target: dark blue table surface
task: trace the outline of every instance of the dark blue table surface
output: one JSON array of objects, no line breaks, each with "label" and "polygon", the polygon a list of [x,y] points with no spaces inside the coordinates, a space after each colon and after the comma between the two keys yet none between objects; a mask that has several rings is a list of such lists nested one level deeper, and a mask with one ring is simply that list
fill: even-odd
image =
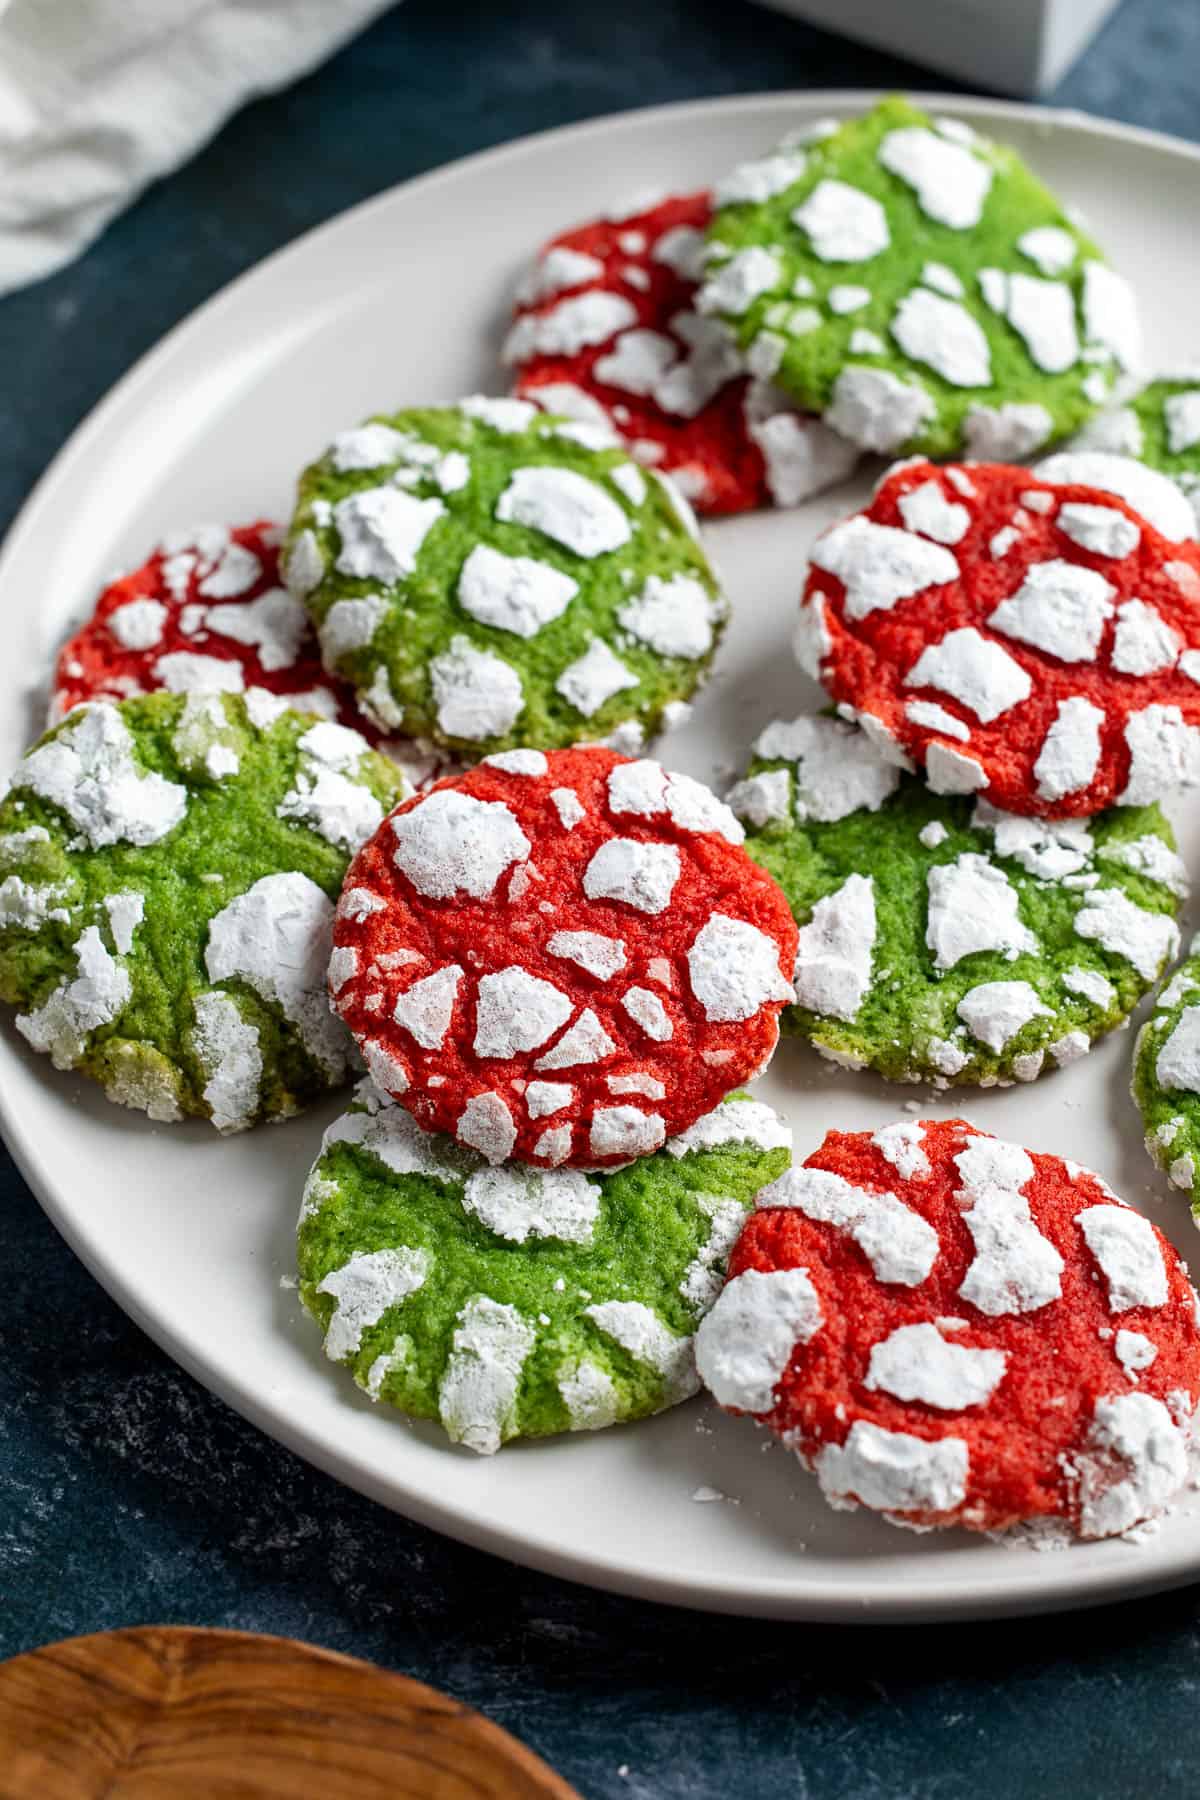
[{"label": "dark blue table surface", "polygon": [[[1192,1796],[1200,1783],[1200,1608],[1195,1590],[1063,1619],[918,1629],[841,1629],[703,1618],[591,1593],[462,1548],[369,1504],[275,1446],[173,1366],[110,1302],[53,1232],[7,1157],[0,1159],[0,1657],[63,1636],[142,1622],[184,1622],[284,1633],[369,1658],[445,1688],[528,1740],[591,1800],[739,1795],[811,1800],[1059,1794]],[[196,304],[286,240],[369,194],[459,155],[564,122],[649,103],[759,89],[951,84],[931,74],[734,0],[508,0],[408,0],[308,81],[247,108],[184,170],[150,190],[77,264],[0,304],[0,523],[6,523],[65,436],[129,364]],[[1128,0],[1051,100],[1200,139],[1200,7],[1191,0]]]}]

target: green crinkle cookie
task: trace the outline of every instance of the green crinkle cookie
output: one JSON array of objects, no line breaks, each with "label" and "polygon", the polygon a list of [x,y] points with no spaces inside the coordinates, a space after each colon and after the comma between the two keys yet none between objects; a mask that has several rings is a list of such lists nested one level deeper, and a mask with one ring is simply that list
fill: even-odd
[{"label": "green crinkle cookie", "polygon": [[731,325],[754,373],[770,378],[841,434],[869,450],[1012,461],[1077,428],[1107,399],[1117,368],[1137,365],[1138,333],[1132,293],[1052,195],[1009,148],[988,142],[957,121],[930,117],[900,98],[889,98],[860,119],[786,141],[774,155],[737,170],[718,187],[707,278],[696,304]]},{"label": "green crinkle cookie", "polygon": [[451,1440],[489,1454],[510,1438],[597,1428],[659,1412],[697,1391],[692,1334],[720,1290],[726,1258],[755,1195],[790,1164],[790,1131],[768,1107],[740,1095],[727,1100],[658,1152],[615,1171],[541,1170],[513,1163],[492,1167],[445,1136],[427,1133],[367,1080],[350,1111],[329,1130],[306,1187],[297,1234],[301,1297],[323,1330],[327,1356],[346,1365],[365,1392],[417,1417],[439,1420]]},{"label": "green crinkle cookie", "polygon": [[1166,1171],[1172,1183],[1192,1196],[1193,1211],[1200,1224],[1200,1198],[1197,1194],[1197,1173],[1200,1168],[1200,933],[1192,941],[1188,955],[1157,998],[1155,1011],[1139,1032],[1133,1058],[1131,1091],[1142,1117],[1147,1151],[1157,1166]]},{"label": "green crinkle cookie", "polygon": [[1200,536],[1200,365],[1175,375],[1164,375],[1144,386],[1121,406],[1105,412],[1089,423],[1079,435],[1074,446],[1081,450],[1109,452],[1130,457],[1171,477],[1190,500],[1196,516],[1196,534]]},{"label": "green crinkle cookie", "polygon": [[164,1121],[200,1114],[226,1132],[292,1113],[346,1076],[353,1054],[350,1038],[329,1008],[325,986],[334,907],[350,856],[405,792],[395,769],[351,730],[290,711],[273,695],[254,688],[245,695],[164,695],[78,707],[24,756],[0,807],[0,998],[21,1009],[15,1024],[24,1038],[62,1069],[77,1069],[101,1083],[110,1098]]},{"label": "green crinkle cookie", "polygon": [[801,927],[795,977],[798,1004],[785,1010],[783,1028],[809,1039],[824,1056],[850,1067],[870,1066],[890,1079],[989,1086],[1074,1061],[1129,1014],[1179,946],[1174,917],[1187,883],[1170,828],[1156,806],[1116,808],[1086,820],[1049,821],[1006,814],[970,797],[941,797],[883,760],[863,732],[829,717],[772,725],[760,736],[749,774],[727,797],[748,828],[746,849],[780,884]]},{"label": "green crinkle cookie", "polygon": [[615,747],[630,751],[665,724],[700,684],[727,613],[682,497],[656,475],[640,470],[606,430],[544,415],[527,401],[477,397],[453,408],[408,411],[347,431],[303,474],[286,554],[287,579],[317,619],[326,667],[355,683],[363,706],[381,727],[477,754],[525,745],[548,749],[624,730]]}]

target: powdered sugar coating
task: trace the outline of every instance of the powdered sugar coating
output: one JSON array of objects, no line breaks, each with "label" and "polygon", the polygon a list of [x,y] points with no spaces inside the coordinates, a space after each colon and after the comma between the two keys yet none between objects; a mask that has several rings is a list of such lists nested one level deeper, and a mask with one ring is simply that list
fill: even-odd
[{"label": "powdered sugar coating", "polygon": [[988,1402],[1003,1378],[1008,1360],[1003,1350],[975,1349],[947,1340],[932,1322],[900,1327],[872,1347],[864,1385],[871,1389],[880,1389],[903,1401],[918,1401],[943,1411],[956,1411]]},{"label": "powdered sugar coating", "polygon": [[349,1043],[343,1028],[328,1008],[325,987],[334,909],[326,895],[308,876],[291,871],[262,877],[210,920],[204,958],[210,981],[242,980],[264,999],[278,1005],[284,1016],[295,1026],[305,1049],[333,1080],[341,1076],[347,1066]]},{"label": "powdered sugar coating", "polygon": [[535,1331],[514,1307],[501,1305],[483,1296],[467,1303],[459,1314],[451,1355],[442,1379],[439,1395],[439,1417],[451,1440],[483,1454],[494,1454],[508,1432],[522,1370],[535,1341]]},{"label": "powdered sugar coating", "polygon": [[904,678],[905,686],[931,686],[959,701],[987,725],[1028,698],[1033,688],[1028,672],[998,645],[982,636],[974,627],[962,627],[926,648]]},{"label": "powdered sugar coating", "polygon": [[756,245],[735,254],[709,273],[695,300],[699,313],[717,313],[744,314],[759,296],[775,291],[782,283],[782,271],[778,258],[769,250]]},{"label": "powdered sugar coating", "polygon": [[921,127],[908,127],[888,132],[878,149],[879,162],[913,189],[922,211],[930,218],[958,231],[978,225],[983,215],[984,204],[992,181],[992,168],[968,148]]},{"label": "powdered sugar coating", "polygon": [[508,1058],[543,1046],[572,1014],[571,999],[552,984],[534,977],[517,965],[478,978],[474,1054],[487,1058]]},{"label": "powdered sugar coating", "polygon": [[276,807],[279,818],[299,820],[333,844],[351,853],[380,826],[384,810],[377,797],[358,779],[361,760],[368,750],[366,741],[344,727],[326,721],[310,728],[297,742],[301,760],[292,786]]},{"label": "powdered sugar coating", "polygon": [[1200,1007],[1186,1006],[1158,1052],[1155,1064],[1155,1075],[1158,1082],[1164,1088],[1200,1093]]},{"label": "powdered sugar coating", "polygon": [[972,1138],[954,1159],[962,1181],[963,1217],[975,1245],[975,1255],[958,1290],[961,1297],[989,1316],[1035,1311],[1061,1296],[1062,1255],[1035,1225],[1023,1190],[1034,1177],[1034,1164],[1020,1148],[989,1138]]},{"label": "powdered sugar coating", "polygon": [[699,1377],[720,1405],[745,1412],[762,1413],[771,1409],[777,1382],[787,1367],[797,1345],[808,1343],[820,1328],[823,1317],[817,1295],[804,1269],[763,1272],[750,1270],[727,1284],[697,1332],[695,1353]]},{"label": "powdered sugar coating", "polygon": [[485,1092],[471,1096],[459,1115],[455,1128],[455,1136],[460,1143],[478,1151],[491,1165],[505,1162],[511,1154],[516,1140],[516,1125],[509,1107],[497,1092]]},{"label": "powdered sugar coating", "polygon": [[[347,464],[343,439],[304,473],[290,544],[314,541],[320,566],[303,596],[330,668],[354,683],[364,712],[379,728],[474,752],[576,741],[592,719],[600,736],[630,720],[652,729],[668,705],[691,692],[714,650],[726,613],[702,552],[667,494],[629,459],[608,426],[545,415],[529,401],[475,398],[459,407],[415,409],[369,423],[347,437],[371,440],[371,468],[356,453]],[[550,303],[557,314],[582,296],[570,294]]]},{"label": "powdered sugar coating", "polygon": [[792,211],[792,219],[807,233],[815,255],[825,262],[854,263],[869,260],[888,247],[891,239],[886,215],[879,201],[858,188],[834,179],[826,179],[817,185],[803,204]]},{"label": "powdered sugar coating", "polygon": [[[1186,1451],[1200,1379],[1200,1330],[1185,1269],[1165,1239],[1084,1169],[989,1138],[959,1120],[920,1123],[924,1166],[903,1177],[866,1133],[831,1132],[807,1165],[764,1190],[731,1255],[726,1287],[698,1338],[698,1366],[722,1405],[752,1412],[802,1458],[834,1506],[863,1505],[918,1528],[951,1524],[992,1531],[1022,1519],[1061,1520],[1070,1533],[1089,1537],[1119,1532],[1169,1505],[1186,1478]],[[864,1192],[884,1178],[896,1186],[892,1204],[907,1206],[929,1233],[936,1251],[922,1280],[906,1285],[879,1271],[838,1218],[787,1204],[788,1190],[812,1182],[818,1192]],[[1107,1282],[1098,1283],[1083,1220],[1102,1217],[1144,1228],[1163,1285],[1132,1315],[1119,1343],[1111,1325]]]},{"label": "powdered sugar coating", "polygon": [[541,466],[518,468],[496,503],[496,519],[525,525],[589,559],[621,547],[630,539],[630,527],[625,512],[597,483],[571,469],[558,469]]},{"label": "powdered sugar coating", "polygon": [[657,1042],[666,1042],[674,1036],[674,1025],[660,997],[650,989],[634,985],[626,989],[621,998],[622,1007],[647,1036]]},{"label": "powdered sugar coating", "polygon": [[1180,935],[1173,919],[1138,907],[1124,892],[1114,888],[1102,888],[1091,893],[1075,918],[1074,929],[1079,937],[1097,941],[1107,950],[1126,958],[1147,981],[1155,980],[1178,947]]},{"label": "powdered sugar coating", "polygon": [[[433,973],[418,980],[397,999],[392,1009],[392,1018],[424,1048],[433,1049],[440,1048],[450,1027],[455,1002],[464,971],[459,964],[448,964]],[[338,993],[345,982],[334,979],[333,964],[331,960],[330,979],[331,992]],[[334,950],[333,958],[346,954],[340,950]]]},{"label": "powdered sugar coating", "polygon": [[234,1000],[227,994],[215,991],[197,994],[193,1003],[195,1023],[194,1044],[206,1076],[202,1093],[214,1125],[221,1131],[240,1130],[252,1123],[259,1106],[263,1065],[258,1028],[244,1020]]},{"label": "powdered sugar coating", "polygon": [[132,984],[127,970],[107,949],[96,926],[88,926],[74,944],[75,974],[64,976],[45,1001],[33,1011],[16,1015],[16,1027],[33,1049],[49,1054],[56,1068],[72,1069],[83,1056],[89,1034],[115,1021],[132,996]]},{"label": "powdered sugar coating", "polygon": [[517,363],[532,355],[571,355],[588,346],[604,342],[616,333],[636,323],[637,314],[629,299],[623,296],[599,292],[586,292],[557,302],[545,311],[520,317],[506,339],[503,351],[504,361]]},{"label": "powdered sugar coating", "polygon": [[925,1281],[933,1269],[938,1253],[937,1236],[924,1220],[890,1192],[865,1190],[848,1182],[838,1175],[806,1165],[791,1169],[760,1194],[756,1203],[760,1209],[796,1208],[808,1218],[833,1227],[851,1237],[867,1259],[879,1281],[914,1287]]},{"label": "powdered sugar coating", "polygon": [[666,1128],[662,1115],[630,1105],[595,1108],[589,1135],[589,1154],[599,1162],[626,1161],[649,1154],[662,1147],[666,1137]]},{"label": "powdered sugar coating", "polygon": [[143,847],[161,841],[182,822],[188,805],[185,786],[139,764],[133,739],[118,707],[98,702],[76,712],[54,736],[29,752],[15,770],[11,785],[48,801],[64,815],[94,850],[121,842]]},{"label": "powdered sugar coating", "polygon": [[[748,355],[774,333],[771,375],[786,391],[864,447],[882,451],[916,449],[941,458],[962,450],[968,417],[989,412],[1026,436],[1025,450],[1075,429],[1104,402],[1134,341],[1137,326],[1127,288],[1100,263],[1098,249],[1010,150],[978,137],[950,137],[939,122],[904,100],[890,97],[805,150],[806,164],[786,190],[720,203],[710,233],[710,268],[702,303],[725,320]],[[742,271],[769,257],[775,266],[758,287],[741,279]],[[799,309],[779,299],[784,292],[805,302]],[[898,405],[886,405],[887,383]]]},{"label": "powdered sugar coating", "polygon": [[430,1259],[422,1251],[404,1248],[398,1251],[388,1249],[353,1257],[341,1268],[325,1276],[318,1291],[335,1297],[335,1308],[326,1333],[325,1350],[331,1360],[341,1360],[358,1349],[364,1329],[377,1323],[384,1313],[421,1287],[430,1274]]},{"label": "powdered sugar coating", "polygon": [[1089,787],[1095,778],[1102,754],[1101,730],[1105,717],[1104,712],[1082,695],[1057,701],[1057,712],[1046,733],[1033,768],[1037,793],[1041,799],[1055,802]]},{"label": "powdered sugar coating", "polygon": [[1036,464],[1033,473],[1041,481],[1058,486],[1085,486],[1118,496],[1167,540],[1185,540],[1194,536],[1195,528],[1189,505],[1171,481],[1160,473],[1124,457],[1096,451],[1071,450],[1057,453]]},{"label": "powdered sugar coating", "polygon": [[603,981],[611,980],[626,964],[624,942],[594,931],[555,932],[546,943],[550,955],[568,959]]},{"label": "powdered sugar coating", "polygon": [[1109,506],[1082,502],[1065,502],[1058,510],[1057,519],[1059,528],[1075,543],[1099,556],[1121,558],[1130,554],[1140,541],[1140,528],[1135,520]]},{"label": "powdered sugar coating", "polygon": [[1118,610],[1112,657],[1114,668],[1121,672],[1136,675],[1152,674],[1174,666],[1182,644],[1178,636],[1152,607],[1136,599],[1124,603]]},{"label": "powdered sugar coating", "polygon": [[526,638],[535,637],[543,625],[560,615],[578,590],[578,583],[557,569],[529,557],[509,557],[486,545],[479,545],[470,553],[459,576],[458,599],[466,611],[481,622]]},{"label": "powdered sugar coating", "polygon": [[262,522],[233,528],[214,526],[176,534],[139,568],[112,581],[99,596],[92,616],[59,652],[51,711],[52,722],[89,699],[114,701],[153,691],[268,691],[295,699],[298,709],[316,711],[350,725],[358,723],[353,696],[323,673],[316,639],[300,601],[282,588],[277,529]]},{"label": "powdered sugar coating", "polygon": [[144,650],[160,643],[168,616],[167,607],[157,600],[146,598],[123,602],[109,613],[105,622],[108,630],[125,649]]},{"label": "powdered sugar coating", "polygon": [[[863,807],[875,812],[894,791],[900,779],[900,769],[882,755],[876,743],[864,733],[839,720],[805,716],[790,722],[777,721],[765,728],[755,743],[755,754],[762,758],[784,758],[793,763],[791,805],[797,819],[831,823]],[[773,806],[772,816],[787,817],[786,805],[781,813]],[[731,792],[730,803],[736,813],[741,809]]]},{"label": "powdered sugar coating", "polygon": [[884,1127],[872,1135],[872,1143],[905,1180],[930,1173],[930,1163],[923,1149],[924,1127],[917,1122],[904,1121]]},{"label": "powdered sugar coating", "polygon": [[814,567],[835,577],[844,585],[846,618],[857,621],[879,610],[890,611],[900,602],[927,589],[956,580],[960,567],[954,555],[945,547],[857,515],[832,527],[816,542],[810,554]]},{"label": "powdered sugar coating", "polygon": [[970,524],[970,513],[961,504],[947,500],[941,487],[936,481],[930,480],[906,494],[901,502],[900,510],[907,529],[950,546],[959,542]]},{"label": "powdered sugar coating", "polygon": [[[627,227],[601,219],[564,234],[536,267],[557,254],[590,262],[590,273],[579,272],[585,295],[619,301],[613,329],[603,340],[568,350],[547,350],[537,331],[538,320],[555,309],[529,288],[518,295],[518,390],[547,410],[619,430],[639,458],[676,477],[703,511],[729,512],[764,504],[793,505],[847,473],[856,451],[817,421],[804,417],[770,382],[783,340],[765,331],[741,354],[724,324],[697,311],[697,291],[703,271],[703,228],[711,214],[710,197],[704,192],[662,200],[636,221],[636,248]],[[756,282],[771,277],[770,255],[756,255],[715,278],[738,304]],[[748,166],[747,179],[759,188],[798,166],[793,153]]]},{"label": "powdered sugar coating", "polygon": [[1023,951],[1036,951],[1038,939],[1018,918],[1018,895],[1003,871],[986,859],[966,852],[953,863],[938,865],[930,870],[928,878],[929,899],[926,938],[938,969],[951,968],[966,956],[981,950],[997,950],[1014,959]]},{"label": "powdered sugar coating", "polygon": [[1029,356],[1038,369],[1049,374],[1060,374],[1076,366],[1080,358],[1080,342],[1077,328],[1075,299],[1069,284],[1017,272],[1009,274],[993,269],[981,271],[980,286],[987,304],[1004,317],[1025,343]]},{"label": "powdered sugar coating", "polygon": [[992,628],[1021,643],[1028,644],[1066,662],[1095,661],[1106,623],[1112,614],[1113,587],[1098,571],[1057,559],[1031,567],[1020,588],[996,608],[987,621]]},{"label": "powdered sugar coating", "polygon": [[[346,856],[325,832],[279,811],[315,748],[330,756],[344,744],[353,747],[354,787],[379,819],[400,785],[357,735],[331,724],[314,724],[286,711],[259,727],[240,697],[155,695],[78,709],[40,749],[79,742],[71,809],[88,808],[89,831],[45,793],[17,785],[2,806],[21,830],[1,832],[0,860],[10,871],[0,882],[0,952],[7,990],[22,1009],[20,1027],[34,1046],[100,1080],[110,1098],[167,1122],[191,1114],[210,1118],[221,1131],[241,1130],[261,1118],[291,1113],[342,1076],[351,1041],[329,1012],[324,990],[333,902],[345,870]],[[151,793],[170,796],[176,820],[166,832],[156,827],[153,802],[146,819],[129,819],[130,787],[153,770]],[[52,923],[61,949],[44,945],[31,963],[27,944]],[[220,580],[228,587],[244,576],[230,559]],[[280,955],[278,981],[268,966]]]},{"label": "powdered sugar coating", "polygon": [[[1023,1081],[1061,1066],[1126,1016],[1156,977],[1175,939],[1173,917],[1186,882],[1162,815],[1111,812],[1092,820],[1044,820],[1009,814],[970,796],[937,797],[924,783],[880,762],[889,780],[840,804],[838,743],[875,753],[864,731],[820,718],[770,726],[760,735],[750,773],[729,795],[747,823],[749,852],[781,883],[799,927],[795,1009],[786,1009],[782,1024],[848,1067],[870,1065],[895,1080]],[[783,758],[814,747],[811,771],[801,764],[802,787]],[[809,811],[808,793],[824,805]],[[820,760],[827,747],[833,773]]]},{"label": "powdered sugar coating", "polygon": [[458,635],[428,666],[438,725],[448,738],[480,742],[507,737],[519,719],[526,702],[520,674],[513,665],[491,651],[479,649],[464,636]]},{"label": "powdered sugar coating", "polygon": [[800,928],[793,977],[797,1004],[824,1017],[846,1020],[855,1020],[871,985],[876,928],[874,893],[872,878],[852,873],[838,890],[818,900],[809,921]]},{"label": "powdered sugar coating", "polygon": [[[565,752],[502,754],[396,812],[361,854],[347,882],[348,891],[386,896],[382,909],[342,908],[336,922],[337,949],[357,951],[353,977],[336,985],[335,1003],[362,1043],[387,1045],[405,1081],[393,1091],[423,1124],[473,1143],[496,1122],[504,1155],[557,1167],[609,1162],[647,1153],[710,1108],[725,1090],[760,1069],[774,1045],[779,1007],[793,993],[788,978],[796,936],[778,890],[743,857],[740,825],[707,789],[646,759],[631,761],[597,748]],[[463,1108],[478,1095],[494,1098],[479,1118],[472,1112],[464,1138]]]},{"label": "powdered sugar coating", "polygon": [[777,943],[771,936],[744,921],[714,911],[701,928],[688,951],[688,968],[691,988],[709,1021],[739,1021],[751,1018],[769,1002],[793,999],[793,989],[780,973]]},{"label": "powdered sugar coating", "polygon": [[1078,1214],[1076,1221],[1107,1282],[1110,1312],[1119,1313],[1134,1308],[1158,1308],[1166,1305],[1168,1298],[1167,1274],[1157,1234],[1148,1221],[1130,1210],[1112,1206],[1087,1208]]},{"label": "powdered sugar coating", "polygon": [[1193,1196],[1200,1162],[1200,1114],[1195,1097],[1200,1094],[1200,976],[1194,939],[1187,956],[1157,997],[1155,1014],[1143,1025],[1135,1046],[1132,1077],[1132,1095],[1142,1115],[1147,1152],[1174,1184]]},{"label": "powdered sugar coating", "polygon": [[1188,1476],[1189,1432],[1177,1423],[1166,1405],[1148,1394],[1122,1394],[1097,1400],[1092,1432],[1075,1465],[1079,1479],[1081,1535],[1091,1538],[1113,1535],[1164,1512]]},{"label": "powdered sugar coating", "polygon": [[854,1423],[843,1445],[828,1445],[820,1452],[814,1467],[824,1496],[835,1508],[852,1509],[860,1503],[887,1516],[949,1514],[964,1501],[969,1463],[967,1443],[951,1436],[932,1442],[908,1433],[886,1431],[861,1420]]},{"label": "powdered sugar coating", "polygon": [[[971,466],[973,493],[947,501],[948,473],[918,460],[886,475],[867,511],[833,526],[814,546],[805,602],[806,629],[801,648],[842,710],[891,735],[899,756],[923,763],[932,786],[943,792],[979,791],[1011,813],[1086,815],[1114,801],[1140,806],[1200,779],[1200,694],[1187,672],[1188,645],[1200,635],[1198,566],[1114,491],[1068,485],[1069,471],[1039,487],[1017,468]],[[920,513],[954,505],[970,519],[951,549],[920,533]]]},{"label": "powdered sugar coating", "polygon": [[388,584],[414,572],[419,552],[428,534],[446,511],[438,499],[420,499],[390,486],[357,491],[335,505],[333,517],[342,544],[336,564],[341,574]]},{"label": "powdered sugar coating", "polygon": [[834,383],[831,400],[823,415],[826,424],[865,450],[883,454],[893,453],[915,436],[937,415],[932,394],[918,378],[904,379],[887,370],[851,362],[841,370]]},{"label": "powdered sugar coating", "polygon": [[659,915],[669,906],[680,871],[679,853],[674,846],[614,837],[603,842],[589,861],[583,877],[583,890],[589,900],[615,900],[644,913]]},{"label": "powdered sugar coating", "polygon": [[972,1035],[995,1052],[1001,1052],[1034,1018],[1051,1016],[1050,1009],[1044,1006],[1029,981],[986,981],[971,988],[958,1004],[957,1013]]},{"label": "powdered sugar coating", "polygon": [[662,655],[693,660],[708,655],[714,644],[713,623],[725,616],[723,606],[697,581],[682,575],[667,583],[652,575],[640,592],[618,611],[618,619],[624,630]]},{"label": "powdered sugar coating", "polygon": [[770,1108],[761,1102],[737,1097],[723,1101],[666,1144],[667,1153],[676,1159],[729,1142],[751,1145],[765,1151],[780,1148],[791,1149],[792,1131]]},{"label": "powdered sugar coating", "polygon": [[987,387],[992,377],[990,350],[986,334],[962,303],[917,286],[902,298],[889,325],[892,337],[911,361],[928,367],[952,386],[963,388]]},{"label": "powdered sugar coating", "polygon": [[744,832],[729,808],[715,798],[710,789],[686,775],[662,769],[657,763],[644,759],[614,767],[608,779],[608,800],[614,815],[634,814],[645,817],[665,814],[684,831],[716,831],[730,843],[740,845],[744,839]]},{"label": "powdered sugar coating", "polygon": [[532,1236],[574,1243],[591,1243],[603,1196],[600,1186],[575,1170],[537,1171],[516,1164],[477,1171],[466,1179],[463,1197],[464,1208],[497,1236],[518,1244]]},{"label": "powdered sugar coating", "polygon": [[667,1328],[653,1311],[642,1303],[613,1300],[586,1308],[586,1314],[603,1334],[610,1338],[637,1361],[647,1364],[662,1377],[668,1406],[690,1397],[700,1386],[694,1363],[693,1339],[679,1338]]},{"label": "powdered sugar coating", "polygon": [[594,639],[583,656],[566,667],[555,682],[556,691],[562,694],[583,718],[590,719],[604,707],[615,695],[637,686],[637,676],[603,640]]},{"label": "powdered sugar coating", "polygon": [[476,899],[489,899],[507,868],[527,857],[532,849],[511,808],[500,801],[482,801],[449,788],[441,788],[413,807],[394,816],[389,823],[396,845],[393,855],[395,866],[427,897],[443,899],[462,893]]},{"label": "powdered sugar coating", "polygon": [[1176,786],[1190,787],[1200,783],[1200,725],[1186,718],[1180,707],[1152,703],[1127,715],[1124,732],[1129,754],[1128,777],[1119,798],[1125,804],[1143,804]]}]

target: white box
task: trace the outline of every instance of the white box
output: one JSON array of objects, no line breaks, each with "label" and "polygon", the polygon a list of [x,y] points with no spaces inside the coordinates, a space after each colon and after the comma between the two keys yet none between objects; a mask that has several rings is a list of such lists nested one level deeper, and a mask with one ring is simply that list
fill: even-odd
[{"label": "white box", "polygon": [[844,35],[988,88],[1032,96],[1055,85],[1116,6],[1119,0],[765,0],[769,5]]}]

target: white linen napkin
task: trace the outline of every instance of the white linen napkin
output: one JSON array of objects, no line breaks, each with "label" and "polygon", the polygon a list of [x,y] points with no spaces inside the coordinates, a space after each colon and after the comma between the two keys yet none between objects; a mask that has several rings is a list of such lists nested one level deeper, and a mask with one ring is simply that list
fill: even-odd
[{"label": "white linen napkin", "polygon": [[248,98],[284,87],[308,71],[390,5],[392,0],[0,0],[0,294],[46,275],[78,254],[151,180],[181,164]]}]

